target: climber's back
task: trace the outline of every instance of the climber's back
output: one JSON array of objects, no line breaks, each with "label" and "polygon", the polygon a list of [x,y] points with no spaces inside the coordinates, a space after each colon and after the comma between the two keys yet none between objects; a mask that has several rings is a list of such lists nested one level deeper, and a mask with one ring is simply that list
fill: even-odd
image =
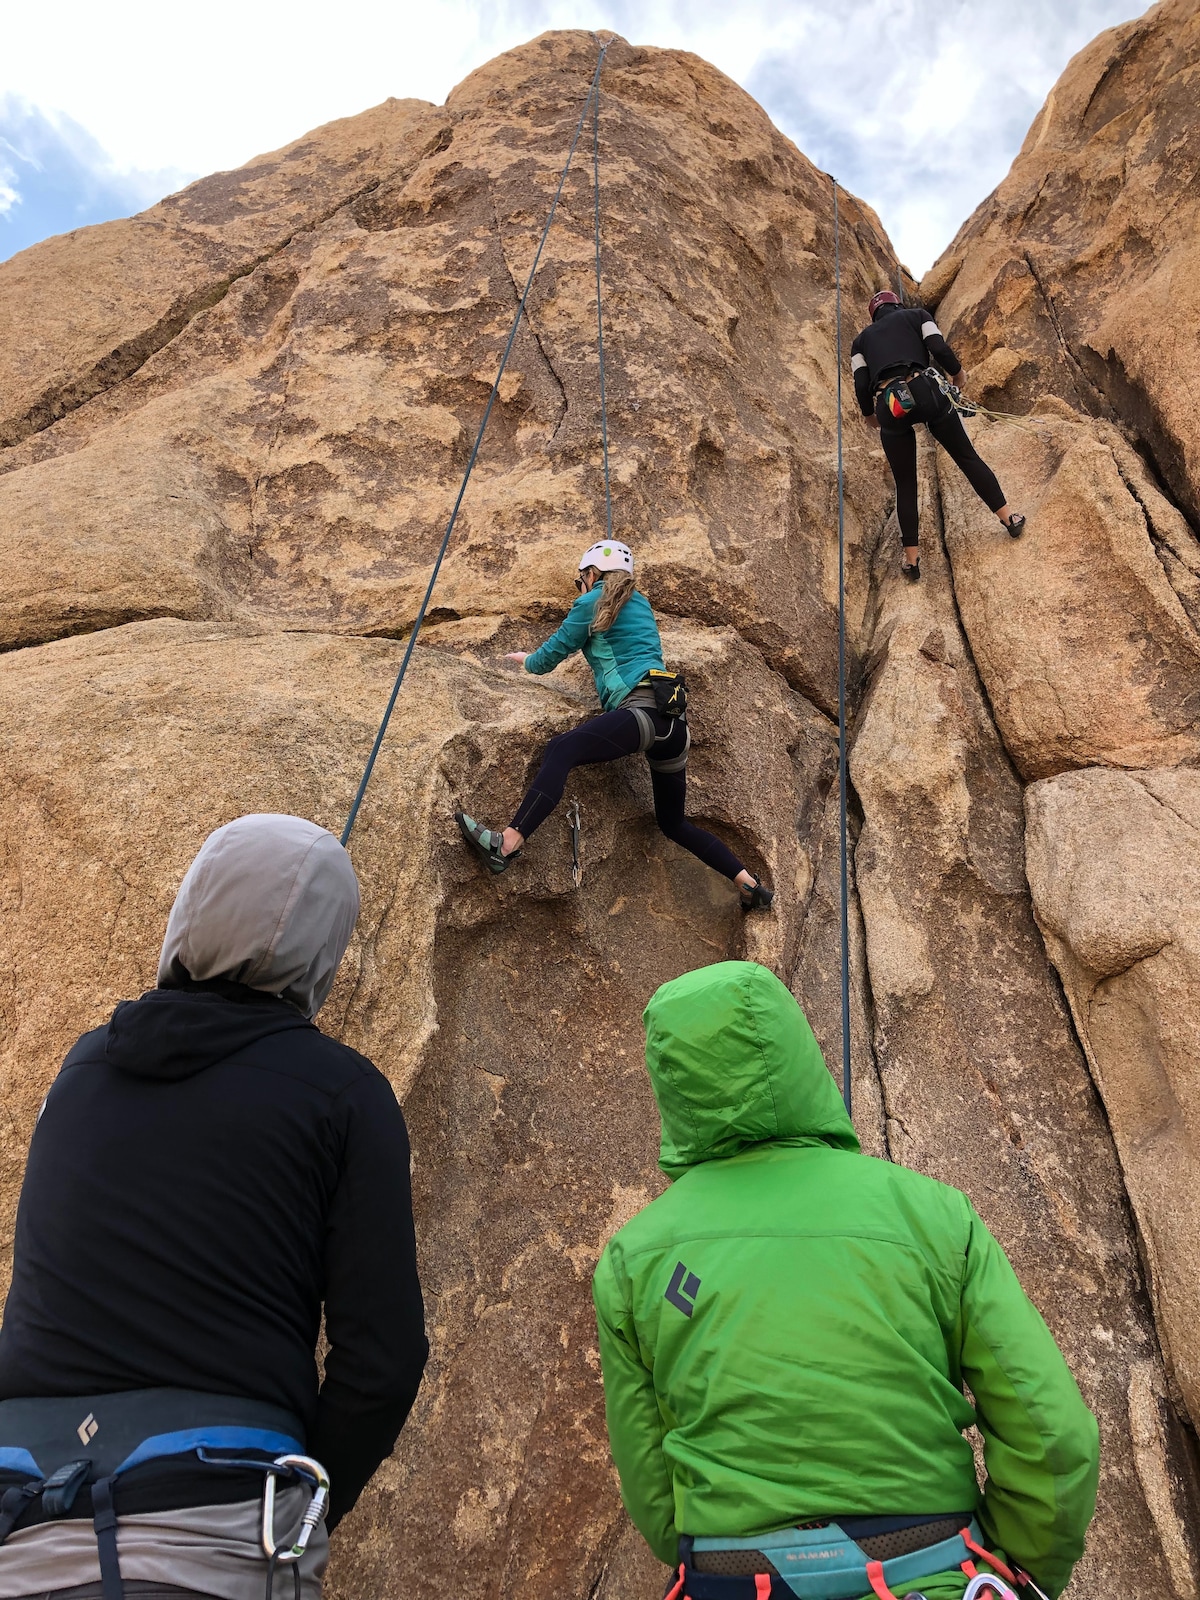
[{"label": "climber's back", "polygon": [[[595,1288],[611,1440],[628,1509],[658,1555],[673,1563],[681,1534],[696,1595],[723,1577],[735,1587],[764,1572],[763,1545],[731,1554],[730,1542],[791,1528],[795,1548],[765,1566],[817,1562],[795,1531],[804,1522],[833,1523],[877,1554],[891,1549],[919,1566],[901,1594],[972,1556],[956,1537],[977,1516],[976,1541],[1006,1549],[1052,1591],[1062,1586],[1081,1549],[1095,1494],[1096,1428],[1049,1333],[965,1195],[904,1168],[864,1157],[811,1032],[790,994],[768,971],[750,963],[724,963],[667,984],[647,1007],[647,1061],[663,1118],[662,1165],[675,1182],[612,1238],[597,1271]],[[965,1428],[978,1421],[988,1445],[989,1485],[981,1502]],[[863,1558],[854,1550],[860,1569],[838,1593],[853,1597],[869,1588]],[[977,1399],[978,1417],[962,1393],[964,1379]],[[829,1546],[829,1528],[811,1536]]]}]

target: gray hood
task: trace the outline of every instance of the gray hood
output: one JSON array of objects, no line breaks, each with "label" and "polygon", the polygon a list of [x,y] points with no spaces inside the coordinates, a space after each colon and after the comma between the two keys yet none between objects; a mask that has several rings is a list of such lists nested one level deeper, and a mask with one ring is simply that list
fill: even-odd
[{"label": "gray hood", "polygon": [[304,819],[287,815],[260,814],[241,817],[210,834],[185,875],[170,914],[158,969],[158,985],[223,978],[288,1000],[311,1020],[326,999],[355,924],[360,905],[358,883],[347,852],[331,833]]}]

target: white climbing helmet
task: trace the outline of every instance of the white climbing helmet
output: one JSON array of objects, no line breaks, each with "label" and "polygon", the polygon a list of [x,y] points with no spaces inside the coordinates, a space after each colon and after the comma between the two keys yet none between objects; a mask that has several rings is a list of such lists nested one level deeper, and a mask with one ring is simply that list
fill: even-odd
[{"label": "white climbing helmet", "polygon": [[619,541],[609,540],[595,543],[585,551],[578,564],[578,571],[593,567],[603,572],[618,571],[633,573],[633,557],[629,547]]}]

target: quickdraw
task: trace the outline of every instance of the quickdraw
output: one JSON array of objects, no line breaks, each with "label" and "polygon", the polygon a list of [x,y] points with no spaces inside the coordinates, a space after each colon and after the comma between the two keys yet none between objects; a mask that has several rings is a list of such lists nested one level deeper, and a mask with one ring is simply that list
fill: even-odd
[{"label": "quickdraw", "polygon": [[577,889],[581,888],[582,880],[581,841],[581,822],[580,807],[577,797],[571,801],[567,814],[567,820],[571,831],[572,861],[571,873],[573,886]]},{"label": "quickdraw", "polygon": [[1027,421],[1013,414],[991,410],[971,400],[936,367],[932,365],[923,370],[923,376],[929,379],[948,400],[961,417],[980,415],[992,421],[1005,422],[1022,428],[1028,431],[1035,431]]}]

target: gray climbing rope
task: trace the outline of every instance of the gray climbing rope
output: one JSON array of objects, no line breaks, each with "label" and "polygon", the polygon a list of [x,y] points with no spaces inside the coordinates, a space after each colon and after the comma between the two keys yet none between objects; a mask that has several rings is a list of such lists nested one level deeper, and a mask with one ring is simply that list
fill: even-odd
[{"label": "gray climbing rope", "polygon": [[835,314],[837,369],[837,475],[838,497],[838,676],[839,785],[840,875],[840,928],[843,1096],[848,1114],[852,1111],[849,954],[846,684],[845,571],[841,302],[839,188],[836,179],[831,179],[833,187],[835,248]]},{"label": "gray climbing rope", "polygon": [[[584,104],[541,238],[538,245],[456,499],[381,722],[341,837],[343,847],[347,844],[369,782],[418,638],[499,389],[540,260],[593,98],[598,102],[600,76],[608,47],[608,42],[602,46],[593,78]],[[596,181],[598,187],[598,127],[595,137]],[[607,429],[604,424],[606,494],[607,490]],[[598,228],[599,204],[597,186],[596,215]],[[597,241],[597,271],[599,275],[599,247]],[[601,358],[601,383],[603,395],[603,362]]]},{"label": "gray climbing rope", "polygon": [[601,255],[599,145],[600,90],[597,71],[593,118],[594,227],[598,353],[599,357],[599,387],[606,514],[606,537],[611,540],[613,535],[613,524],[609,461],[601,279]]}]

